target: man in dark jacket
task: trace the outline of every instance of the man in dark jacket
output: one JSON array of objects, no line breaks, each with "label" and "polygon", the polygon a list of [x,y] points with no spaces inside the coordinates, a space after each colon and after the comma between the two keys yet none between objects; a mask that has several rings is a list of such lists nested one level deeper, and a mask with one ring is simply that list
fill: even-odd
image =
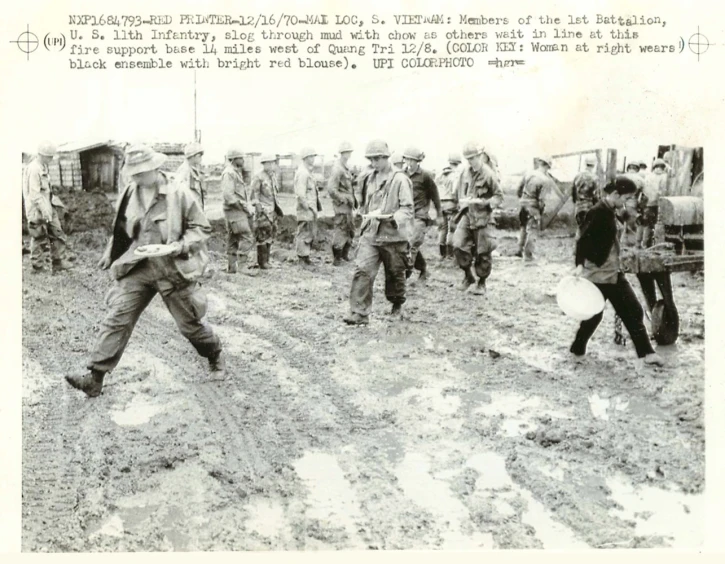
[{"label": "man in dark jacket", "polygon": [[[654,352],[643,319],[643,310],[632,288],[621,270],[619,253],[620,236],[619,232],[620,227],[615,214],[616,210],[622,207],[626,196],[635,192],[637,187],[632,180],[624,176],[619,176],[616,180],[609,183],[603,188],[604,198],[589,210],[581,227],[581,234],[576,244],[576,274],[592,282],[598,287],[605,299],[611,303],[629,333],[639,358],[643,358],[645,364],[663,366],[663,359]],[[586,352],[587,344],[604,316],[600,313],[590,319],[582,322],[570,350],[574,355],[583,356]]]}]

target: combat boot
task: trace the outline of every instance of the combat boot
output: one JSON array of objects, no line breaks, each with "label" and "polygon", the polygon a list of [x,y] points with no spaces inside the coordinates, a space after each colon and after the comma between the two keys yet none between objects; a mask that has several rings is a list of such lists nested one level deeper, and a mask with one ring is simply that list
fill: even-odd
[{"label": "combat boot", "polygon": [[458,289],[465,292],[476,280],[471,271],[470,267],[464,270],[464,279]]},{"label": "combat boot", "polygon": [[470,292],[474,295],[484,296],[486,293],[486,283],[484,279],[480,279],[475,286],[470,286]]},{"label": "combat boot", "polygon": [[352,244],[349,242],[344,245],[342,251],[341,259],[349,263],[351,260],[349,254]]},{"label": "combat boot", "polygon": [[236,255],[229,255],[228,260],[227,273],[232,274],[234,274],[238,272],[237,266],[238,260]]},{"label": "combat boot", "polygon": [[220,350],[208,358],[210,371],[212,376],[219,377],[224,377],[226,374],[226,365],[225,360],[222,355],[222,351]]},{"label": "combat boot", "polygon": [[68,261],[64,259],[56,259],[58,260],[53,260],[52,264],[53,272],[60,272],[65,270],[69,270],[73,268],[73,265]]},{"label": "combat boot", "polygon": [[81,376],[66,376],[65,379],[73,388],[83,391],[89,397],[96,397],[100,395],[103,387],[104,373],[97,370],[92,370]]},{"label": "combat boot", "polygon": [[265,270],[270,268],[268,264],[268,249],[266,244],[262,244],[257,246],[257,255],[258,265],[260,269]]},{"label": "combat boot", "polygon": [[450,245],[447,245],[447,249],[448,257],[452,259],[456,258],[455,257],[454,252],[454,248],[452,244],[448,244]]},{"label": "combat boot", "polygon": [[349,325],[368,325],[369,321],[368,317],[357,313],[351,313],[342,320]]},{"label": "combat boot", "polygon": [[239,261],[240,265],[240,273],[246,276],[255,277],[259,274],[257,270],[253,270],[251,266],[247,266],[247,256],[242,256]]},{"label": "combat boot", "polygon": [[305,256],[303,257],[299,257],[299,262],[300,266],[306,270],[314,270],[315,266],[312,262],[309,256]]},{"label": "combat boot", "polygon": [[333,266],[340,266],[343,264],[342,255],[342,251],[341,249],[337,249],[333,247],[332,251],[333,253]]},{"label": "combat boot", "polygon": [[446,259],[448,255],[447,254],[448,249],[447,245],[439,245],[439,250],[441,258],[442,259]]},{"label": "combat boot", "polygon": [[390,316],[394,317],[398,317],[398,318],[402,316],[402,304],[398,303],[394,303],[389,314]]}]

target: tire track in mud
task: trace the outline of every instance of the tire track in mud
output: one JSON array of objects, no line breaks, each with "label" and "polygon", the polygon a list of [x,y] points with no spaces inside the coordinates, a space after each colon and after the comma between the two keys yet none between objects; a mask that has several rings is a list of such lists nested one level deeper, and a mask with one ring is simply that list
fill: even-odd
[{"label": "tire track in mud", "polygon": [[[80,466],[72,462],[78,460],[79,450],[80,428],[76,423],[68,391],[64,390],[61,397],[50,398],[39,404],[28,414],[24,409],[23,420],[26,427],[23,441],[22,518],[22,551],[39,551],[78,550],[80,546],[78,539],[81,533],[81,527],[76,514],[79,501],[77,495],[82,481]],[[70,449],[73,453],[72,457],[62,456]]]}]

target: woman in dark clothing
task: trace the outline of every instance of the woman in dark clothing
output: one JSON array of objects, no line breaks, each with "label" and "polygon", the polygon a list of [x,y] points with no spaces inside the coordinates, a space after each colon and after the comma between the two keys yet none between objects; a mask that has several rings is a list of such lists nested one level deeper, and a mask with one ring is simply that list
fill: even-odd
[{"label": "woman in dark clothing", "polygon": [[[610,302],[629,333],[639,358],[643,358],[646,364],[663,366],[663,359],[655,353],[643,321],[644,312],[632,288],[621,270],[619,255],[620,251],[620,226],[615,215],[616,211],[624,205],[626,196],[635,192],[637,187],[632,180],[623,176],[619,176],[603,188],[604,198],[590,209],[581,228],[581,235],[576,244],[576,275],[585,278],[597,286],[606,300]],[[590,319],[582,322],[570,350],[574,355],[581,356],[586,353],[587,344],[604,316],[602,312]]]}]

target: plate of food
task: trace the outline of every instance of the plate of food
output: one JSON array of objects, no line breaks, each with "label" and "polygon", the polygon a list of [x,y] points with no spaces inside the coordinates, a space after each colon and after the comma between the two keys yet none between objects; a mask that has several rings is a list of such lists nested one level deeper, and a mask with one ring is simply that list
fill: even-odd
[{"label": "plate of food", "polygon": [[137,247],[134,251],[135,255],[149,258],[167,256],[173,253],[176,247],[175,245],[165,244],[150,244]]}]

